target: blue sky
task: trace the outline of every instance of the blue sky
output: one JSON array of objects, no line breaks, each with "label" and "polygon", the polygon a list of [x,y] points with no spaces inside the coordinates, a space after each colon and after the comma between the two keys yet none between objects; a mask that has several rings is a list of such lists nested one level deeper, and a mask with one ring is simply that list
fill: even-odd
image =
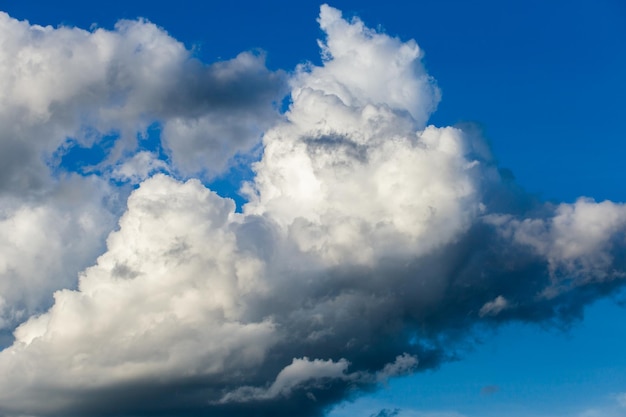
[{"label": "blue sky", "polygon": [[[369,27],[405,41],[413,38],[425,53],[422,63],[441,91],[441,100],[428,121],[436,126],[462,126],[468,130],[476,129],[491,147],[495,164],[512,174],[523,195],[556,205],[575,202],[581,196],[620,203],[626,201],[626,177],[622,162],[626,149],[624,128],[626,93],[626,5],[618,0],[582,1],[426,1],[388,1],[338,1],[329,4],[341,10],[345,18],[358,17]],[[553,318],[520,313],[496,327],[480,322],[454,344],[458,360],[440,362],[432,369],[392,379],[370,393],[351,397],[351,401],[330,401],[328,416],[452,416],[479,417],[626,416],[626,314],[622,289],[603,290],[606,297],[588,297],[563,323]],[[170,37],[183,43],[193,56],[206,64],[232,59],[243,51],[266,51],[262,83],[269,84],[274,71],[285,71],[290,78],[297,64],[323,65],[316,40],[326,36],[316,21],[320,6],[318,2],[244,1],[217,4],[188,0],[175,2],[111,1],[90,9],[82,2],[66,0],[51,2],[25,0],[1,2],[0,7],[14,18],[35,24],[112,30],[117,20],[143,17],[167,31]],[[236,149],[242,163],[232,168],[215,168],[220,175],[205,174],[213,169],[210,164],[194,171],[188,150],[177,151],[175,145],[160,145],[153,124],[139,150],[156,151],[159,170],[181,180],[196,176],[223,196],[236,197],[239,206],[247,200],[238,191],[241,178],[251,180],[250,162],[260,158],[259,144],[251,152],[249,140]],[[83,198],[123,201],[138,184],[113,174],[110,168],[98,168],[95,175],[120,192]],[[606,229],[615,243],[613,271],[624,271],[624,225]],[[76,273],[93,264],[105,245],[101,236],[87,255],[67,270]],[[71,277],[51,289],[31,311],[39,314],[51,305],[50,292],[62,288],[75,288]],[[94,233],[103,236],[113,230],[123,208],[122,202]],[[56,167],[62,172],[73,172],[79,165],[71,165],[84,154],[76,153]],[[276,121],[259,109],[262,130],[266,130]],[[113,147],[101,137],[94,148],[110,151]],[[251,86],[262,92],[250,103],[265,102],[261,86]],[[287,215],[267,202],[278,220]],[[2,331],[6,333],[31,314],[26,314]],[[8,416],[18,414],[19,408],[1,409]],[[235,390],[221,398],[236,398],[244,392]],[[46,415],[30,405],[23,410]],[[2,200],[6,214],[14,207]],[[18,302],[28,306],[30,297]],[[331,356],[337,366],[340,358]]]}]

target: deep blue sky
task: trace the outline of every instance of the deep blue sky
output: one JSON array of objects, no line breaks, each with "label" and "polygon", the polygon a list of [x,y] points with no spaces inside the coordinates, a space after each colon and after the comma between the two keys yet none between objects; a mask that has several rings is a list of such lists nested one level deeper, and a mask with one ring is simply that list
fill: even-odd
[{"label": "deep blue sky", "polygon": [[[356,1],[342,0],[329,3],[349,15],[358,15],[368,24],[405,39],[414,38],[424,50],[427,71],[437,79],[444,98],[430,122],[440,126],[473,121],[481,126],[502,166],[511,169],[521,186],[548,199],[571,202],[581,195],[626,202],[626,173],[622,161],[626,152],[626,46],[626,3],[620,0],[552,1],[529,0],[504,2],[493,0]],[[367,417],[376,407],[413,407],[419,410],[455,410],[471,417],[496,415],[519,416],[579,415],[589,408],[610,407],[615,393],[626,392],[626,360],[621,360],[626,349],[626,312],[609,301],[591,308],[585,321],[576,325],[570,333],[549,332],[529,326],[509,325],[497,336],[485,335],[485,344],[465,360],[444,366],[442,370],[391,383],[390,389],[337,412]],[[319,61],[316,39],[322,36],[315,21],[320,5],[315,1],[249,1],[207,2],[180,0],[175,2],[115,0],[91,6],[75,0],[39,1],[1,1],[0,7],[14,17],[39,24],[112,27],[116,19],[142,16],[165,28],[172,36],[197,49],[197,56],[207,62],[231,57],[244,50],[261,47],[267,54],[269,67],[289,70],[302,61]],[[488,384],[500,388],[490,395],[479,393]]]}]

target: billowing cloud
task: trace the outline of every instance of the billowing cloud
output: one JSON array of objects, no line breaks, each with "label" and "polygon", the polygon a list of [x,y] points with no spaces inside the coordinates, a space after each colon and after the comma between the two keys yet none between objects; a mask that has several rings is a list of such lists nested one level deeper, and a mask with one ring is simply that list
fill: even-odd
[{"label": "billowing cloud", "polygon": [[[190,59],[184,47],[148,22],[121,22],[114,32],[35,28],[4,18],[10,24],[27,32],[37,29],[45,40],[58,35],[78,39],[70,57],[80,56],[80,42],[89,42],[91,55],[102,37],[111,56],[121,56],[110,79],[109,101],[90,101],[93,89],[103,88],[102,81],[87,81],[62,94],[49,91],[22,93],[25,109],[52,117],[57,93],[66,115],[91,117],[99,133],[116,126],[136,133],[146,126],[148,112],[161,122],[165,159],[158,152],[142,151],[111,159],[108,174],[119,181],[141,182],[128,198],[126,209],[95,263],[81,272],[77,287],[54,292],[54,304],[43,314],[31,316],[15,329],[13,344],[0,353],[0,413],[6,415],[140,415],[153,412],[166,415],[315,416],[339,400],[379,386],[388,378],[434,367],[451,356],[458,342],[477,326],[509,320],[569,320],[584,304],[621,286],[626,278],[626,205],[582,199],[573,204],[547,205],[528,196],[502,177],[483,139],[461,128],[425,126],[439,99],[439,92],[420,62],[421,52],[415,41],[405,42],[369,29],[359,20],[345,21],[338,10],[322,5],[319,22],[327,37],[320,42],[324,64],[300,66],[291,77],[291,105],[279,118],[268,104],[280,88],[280,75],[266,71],[260,56],[248,54],[208,67]],[[239,213],[234,204],[188,176],[221,171],[230,157],[255,145],[259,129],[264,129],[262,158],[252,166],[255,177],[242,187],[249,201]],[[85,63],[97,57],[86,54]]]},{"label": "billowing cloud", "polygon": [[[39,313],[50,305],[53,291],[63,288],[75,288],[77,273],[94,262],[123,207],[129,189],[110,187],[109,179],[136,184],[155,172],[199,173],[213,175],[228,167],[232,157],[257,145],[263,129],[278,116],[273,102],[283,94],[284,76],[265,69],[263,54],[243,53],[231,60],[205,65],[194,59],[191,52],[156,25],[142,20],[120,21],[112,31],[98,29],[92,32],[66,27],[42,27],[13,19],[0,12],[0,125],[0,292],[0,329],[10,329],[34,313]],[[156,124],[163,131],[161,147],[168,158],[167,162],[156,152],[141,149],[148,136],[146,128]],[[105,151],[79,163],[75,171],[102,175],[85,176],[66,172],[68,166],[80,153],[98,147]],[[205,127],[181,130],[179,126],[200,126],[211,119],[211,129]],[[202,154],[202,149],[212,149],[211,155]]]},{"label": "billowing cloud", "polygon": [[[232,60],[205,65],[194,59],[190,51],[154,24],[144,21],[120,21],[113,31],[98,29],[93,32],[64,27],[43,27],[15,20],[3,13],[0,17],[0,31],[3,41],[0,59],[7,64],[0,67],[0,79],[3,85],[0,101],[0,116],[3,126],[0,154],[5,158],[0,175],[0,189],[14,189],[21,193],[25,187],[39,186],[48,174],[41,154],[51,154],[70,138],[74,138],[80,145],[89,146],[106,134],[121,135],[123,139],[111,157],[119,158],[121,150],[132,151],[138,134],[155,122],[161,123],[165,132],[163,139],[177,168],[187,174],[210,169],[215,173],[220,171],[235,153],[247,150],[259,141],[261,132],[276,115],[273,103],[282,94],[283,76],[265,69],[263,54],[242,53]],[[192,148],[204,156],[193,156]],[[209,155],[204,155],[203,149],[213,150]]]},{"label": "billowing cloud", "polygon": [[99,179],[69,176],[45,192],[23,198],[0,195],[0,331],[10,330],[34,313],[40,313],[52,303],[51,295],[56,289],[76,287],[76,273],[92,264],[97,256],[105,248],[104,239],[115,224],[116,203],[107,182]]}]

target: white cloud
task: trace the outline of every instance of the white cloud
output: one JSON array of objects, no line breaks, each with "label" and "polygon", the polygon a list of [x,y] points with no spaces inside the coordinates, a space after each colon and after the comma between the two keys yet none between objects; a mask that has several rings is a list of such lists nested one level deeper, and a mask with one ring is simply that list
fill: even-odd
[{"label": "white cloud", "polygon": [[[0,120],[5,127],[0,135],[0,152],[4,162],[0,171],[0,190],[9,188],[19,191],[46,181],[47,170],[40,158],[42,153],[49,156],[71,136],[83,145],[89,146],[106,134],[119,133],[122,137],[111,156],[113,163],[136,144],[136,136],[155,121],[162,123],[167,133],[164,138],[175,162],[185,174],[207,170],[213,173],[220,172],[235,153],[248,150],[259,141],[259,134],[276,116],[273,103],[283,93],[283,75],[266,70],[263,55],[243,53],[233,59],[207,66],[195,60],[184,46],[155,25],[144,20],[119,22],[112,31],[101,29],[91,32],[69,27],[43,27],[16,20],[3,13],[0,17],[0,36],[4,40],[0,60],[6,64],[0,67]],[[188,149],[190,145],[206,151],[203,160],[195,159]],[[199,129],[181,130],[180,125],[191,126],[201,121]],[[211,129],[206,128],[206,121],[211,121]]]},{"label": "white cloud", "polygon": [[[227,167],[229,158],[254,146],[259,140],[259,130],[277,117],[272,102],[282,93],[282,74],[266,70],[263,55],[243,53],[233,59],[207,66],[195,60],[185,47],[159,27],[144,20],[120,21],[113,30],[98,29],[92,32],[70,27],[43,27],[16,20],[4,13],[0,13],[0,120],[0,248],[0,288],[4,305],[0,309],[0,328],[13,328],[16,323],[49,306],[53,291],[62,288],[75,288],[78,272],[92,263],[104,247],[104,239],[113,227],[127,190],[110,188],[106,176],[135,183],[158,171],[181,171],[186,175],[196,171],[216,173]],[[106,173],[101,177],[82,178],[65,172],[59,160],[75,147],[90,147],[106,140],[106,135],[121,136],[101,166],[85,168],[93,174]],[[162,125],[174,166],[168,166],[153,153],[136,150],[138,139],[153,122]],[[190,122],[213,119],[212,132],[193,132],[194,146],[208,149],[203,158],[191,164],[182,144],[190,138],[186,132],[172,132],[171,125]],[[225,114],[237,115],[228,119]]]},{"label": "white cloud", "polygon": [[122,163],[113,170],[112,177],[115,179],[123,181],[128,181],[134,183],[139,183],[147,178],[156,172],[163,171],[168,172],[168,165],[162,160],[155,153],[146,151],[140,151],[131,158]]},{"label": "white cloud", "polygon": [[[241,315],[241,303],[251,288],[250,283],[263,269],[255,259],[239,257],[235,251],[235,236],[227,228],[234,206],[231,201],[222,199],[195,181],[180,184],[160,174],[144,183],[128,200],[129,211],[120,219],[120,231],[112,233],[107,241],[108,249],[95,266],[88,268],[80,278],[79,291],[62,290],[55,293],[55,304],[47,313],[30,319],[15,330],[16,343],[0,355],[2,374],[10,377],[13,389],[2,394],[3,412],[22,409],[37,412],[51,397],[60,380],[65,391],[102,388],[114,383],[148,380],[152,378],[176,378],[217,374],[220,380],[226,380],[235,366],[239,370],[258,365],[271,345],[275,343],[274,328],[270,320],[246,321]],[[29,363],[39,363],[41,368],[23,373]],[[36,399],[29,393],[40,389],[41,395]]]},{"label": "white cloud", "polygon": [[104,247],[104,239],[114,225],[114,215],[104,202],[109,197],[108,184],[94,178],[83,179],[78,177],[70,177],[61,183],[41,201],[24,201],[7,198],[0,200],[0,238],[0,292],[3,301],[0,305],[0,329],[11,329],[32,314],[41,312],[50,305],[52,292],[61,288],[71,288],[76,286],[77,273],[92,263]]},{"label": "white cloud", "polygon": [[326,58],[323,67],[307,66],[300,68],[292,82],[292,103],[284,121],[265,133],[263,159],[255,165],[256,179],[245,188],[251,201],[244,209],[247,214],[270,214],[302,250],[316,252],[332,264],[347,262],[367,263],[392,254],[424,254],[448,242],[470,226],[480,210],[478,183],[486,161],[469,158],[470,153],[481,159],[489,156],[478,154],[470,139],[459,129],[428,127],[420,131],[438,99],[438,93],[421,65],[419,47],[412,41],[404,43],[397,39],[368,30],[358,18],[352,22],[343,21],[338,10],[322,6],[319,22],[328,37],[322,48]]},{"label": "white cloud", "polygon": [[414,40],[404,42],[368,28],[357,17],[350,22],[343,19],[340,11],[323,4],[318,21],[321,28],[327,35],[327,40],[320,42],[323,57],[326,61],[324,66],[300,73],[293,93],[296,97],[306,88],[325,92],[334,96],[348,107],[364,107],[368,104],[387,106],[393,110],[408,112],[419,126],[424,126],[429,116],[435,109],[439,101],[439,92],[432,78],[425,71],[420,61],[422,52]]},{"label": "white cloud", "polygon": [[551,217],[518,219],[511,216],[491,215],[486,217],[487,222],[496,225],[504,236],[519,244],[530,247],[538,254],[547,260],[553,284],[544,291],[545,296],[554,297],[568,288],[585,285],[591,282],[610,281],[626,277],[624,269],[611,268],[625,242],[624,235],[626,228],[626,205],[609,201],[598,203],[589,199],[581,198],[573,204],[559,204]]}]

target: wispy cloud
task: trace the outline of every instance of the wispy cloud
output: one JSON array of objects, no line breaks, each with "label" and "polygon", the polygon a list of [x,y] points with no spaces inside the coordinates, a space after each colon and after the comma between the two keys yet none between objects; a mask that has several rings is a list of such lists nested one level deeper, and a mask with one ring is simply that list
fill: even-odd
[{"label": "wispy cloud", "polygon": [[496,385],[489,385],[482,387],[480,392],[481,392],[482,395],[492,395],[496,393],[500,390],[500,387]]}]

